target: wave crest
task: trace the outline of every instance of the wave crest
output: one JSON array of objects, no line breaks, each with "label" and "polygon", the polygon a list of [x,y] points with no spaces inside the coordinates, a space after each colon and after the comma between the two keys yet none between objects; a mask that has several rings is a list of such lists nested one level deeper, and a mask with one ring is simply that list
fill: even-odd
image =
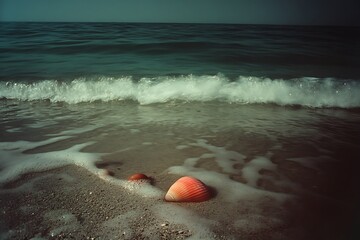
[{"label": "wave crest", "polygon": [[258,103],[265,104],[269,103],[281,105],[298,105],[312,107],[332,107],[351,108],[360,107],[360,84],[353,80],[342,80],[331,78],[310,78],[306,77],[288,80],[240,76],[236,81],[231,81],[223,75],[207,76],[201,76],[187,75],[189,76],[145,78],[135,81],[130,77],[112,78],[108,77],[92,78],[81,78],[68,82],[62,82],[55,80],[47,80],[31,83],[0,82],[0,98],[21,100],[23,101],[46,100],[53,102],[65,102],[71,104],[81,103],[81,102],[134,100],[142,104],[163,103],[171,101],[219,101],[231,103],[248,104]]}]

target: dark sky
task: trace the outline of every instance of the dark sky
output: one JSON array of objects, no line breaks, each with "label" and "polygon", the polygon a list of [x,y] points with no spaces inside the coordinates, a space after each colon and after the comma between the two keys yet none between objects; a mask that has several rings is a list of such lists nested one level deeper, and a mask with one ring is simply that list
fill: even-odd
[{"label": "dark sky", "polygon": [[81,21],[100,22],[105,21],[118,22],[175,22],[210,23],[233,23],[256,24],[279,24],[344,25],[360,25],[360,0],[341,0],[337,1],[331,0],[0,0],[0,21]]}]

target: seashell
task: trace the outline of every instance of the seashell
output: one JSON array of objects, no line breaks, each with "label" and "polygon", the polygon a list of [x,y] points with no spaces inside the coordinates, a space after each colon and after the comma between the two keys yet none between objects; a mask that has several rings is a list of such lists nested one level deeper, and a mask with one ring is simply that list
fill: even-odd
[{"label": "seashell", "polygon": [[130,181],[143,180],[147,180],[150,178],[144,174],[140,173],[135,173],[137,174],[134,174],[127,179]]},{"label": "seashell", "polygon": [[198,202],[205,201],[211,198],[211,194],[210,190],[204,183],[197,179],[189,176],[184,176],[176,181],[169,189],[165,196],[165,200],[167,201],[178,202]]}]

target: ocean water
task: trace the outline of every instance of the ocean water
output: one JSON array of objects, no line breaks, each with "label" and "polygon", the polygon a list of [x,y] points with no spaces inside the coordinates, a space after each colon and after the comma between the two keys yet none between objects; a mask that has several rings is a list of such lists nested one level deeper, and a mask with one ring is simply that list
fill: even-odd
[{"label": "ocean water", "polygon": [[[174,179],[186,175],[197,177],[213,188],[216,194],[209,204],[197,203],[207,211],[200,211],[191,205],[170,205],[161,201],[151,209],[154,215],[171,223],[182,224],[191,230],[194,239],[239,239],[240,235],[247,239],[257,238],[276,239],[344,239],[354,237],[358,216],[359,189],[360,99],[360,27],[352,27],[180,24],[100,23],[0,23],[0,177],[3,214],[1,237],[8,238],[59,237],[72,235],[70,230],[54,231],[62,226],[37,219],[54,232],[41,232],[23,217],[14,224],[10,216],[21,204],[8,210],[6,199],[11,183],[30,173],[51,170],[70,165],[84,169],[126,191],[135,191],[140,197],[161,198]],[[125,179],[134,172],[145,172],[156,181],[143,189],[129,188]],[[91,227],[79,224],[75,213],[66,208],[63,216],[74,218],[73,226],[91,232]],[[105,236],[110,230],[103,228],[94,234]],[[11,194],[22,194],[23,188],[16,186]],[[104,169],[112,172],[112,176],[104,176]],[[41,218],[48,213],[40,211],[36,214]],[[33,188],[33,194],[40,194],[41,190]],[[169,214],[176,212],[178,217],[169,218]],[[224,225],[228,232],[220,232]],[[102,227],[107,222],[99,222]]]}]

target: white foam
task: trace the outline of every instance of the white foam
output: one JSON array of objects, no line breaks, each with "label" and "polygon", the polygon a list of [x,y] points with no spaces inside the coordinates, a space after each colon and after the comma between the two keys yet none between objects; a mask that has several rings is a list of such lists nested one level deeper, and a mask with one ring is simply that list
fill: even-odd
[{"label": "white foam", "polygon": [[196,141],[198,142],[190,145],[195,146],[196,146],[204,148],[213,153],[211,154],[203,154],[200,158],[204,159],[205,158],[210,158],[214,157],[217,164],[222,168],[223,172],[230,173],[236,173],[236,169],[234,169],[234,165],[237,164],[244,164],[244,160],[245,156],[239,153],[234,151],[230,151],[223,147],[219,147],[208,144],[207,144],[205,140],[200,139],[200,140]]},{"label": "white foam", "polygon": [[[56,151],[26,154],[26,151],[70,138],[70,136],[61,136],[57,134],[49,139],[37,142],[22,141],[14,142],[0,142],[0,183],[4,183],[12,180],[24,173],[32,171],[41,171],[71,164],[79,166],[95,174],[108,183],[121,187],[126,190],[147,198],[162,199],[164,195],[163,191],[153,186],[148,181],[130,181],[118,179],[108,175],[106,171],[96,168],[95,164],[104,154],[87,153],[82,151],[84,147],[91,145],[93,142],[80,143],[66,149]],[[245,155],[237,152],[228,150],[224,147],[215,146],[202,139],[187,145],[181,145],[180,150],[185,148],[198,147],[209,151],[197,157],[185,159],[183,165],[168,168],[169,173],[184,175],[190,175],[198,178],[218,191],[216,198],[220,201],[236,203],[240,200],[252,200],[267,196],[280,201],[287,199],[288,195],[262,190],[251,185],[230,180],[229,175],[246,169],[247,172],[258,172],[262,169],[273,170],[277,167],[268,158],[259,156],[247,163],[244,162]],[[190,211],[171,203],[156,201],[160,203],[152,207],[152,211],[160,217],[172,223],[184,225],[191,231],[191,239],[212,239],[215,235],[211,228],[219,223],[202,217]],[[44,214],[44,218],[55,223],[50,231],[51,237],[63,232],[74,231],[81,227],[76,217],[69,212],[62,210],[58,210]],[[140,213],[136,211],[132,211],[106,221],[103,225],[108,231],[111,237],[116,236],[127,239],[133,238],[133,233],[127,221],[136,219]],[[213,160],[222,169],[222,173],[211,171],[198,167],[199,160]],[[249,218],[260,220],[261,224],[253,225],[253,229],[259,229],[264,226],[272,226],[276,223],[276,219],[267,221],[260,217]],[[35,182],[51,175],[45,175],[21,186],[15,191],[21,191],[33,188]],[[238,228],[246,228],[246,218],[237,217],[233,227]],[[63,132],[70,135],[80,133],[90,129],[85,129]],[[74,179],[67,174],[59,175],[67,181],[71,183]],[[242,170],[233,168],[235,164],[243,167]],[[119,152],[129,150],[129,148],[119,149]],[[246,179],[258,178],[248,175]]]},{"label": "white foam", "polygon": [[[173,166],[167,169],[168,173],[182,175],[189,175],[199,179],[208,185],[215,188],[217,191],[217,197],[222,198],[223,201],[234,202],[246,199],[255,199],[261,197],[268,196],[281,201],[287,199],[290,195],[281,193],[277,193],[264,190],[257,188],[256,183],[260,176],[258,172],[262,169],[274,170],[276,167],[270,160],[265,157],[259,157],[252,160],[242,169],[234,169],[234,159],[240,164],[244,164],[244,155],[231,151],[226,150],[226,148],[222,147],[213,146],[209,144],[204,140],[199,140],[195,143],[188,144],[191,146],[199,146],[210,151],[212,153],[202,154],[201,156],[192,158],[185,159],[184,164],[179,166]],[[208,158],[210,157],[215,157],[215,160],[219,167],[223,169],[224,173],[207,170],[197,166],[198,160]],[[249,183],[243,183],[231,180],[228,174],[231,173],[235,173],[244,170],[245,167],[245,176]]]},{"label": "white foam", "polygon": [[10,133],[21,132],[22,132],[22,128],[17,127],[17,128],[6,129],[5,131]]},{"label": "white foam", "polygon": [[74,164],[85,168],[91,171],[97,171],[94,162],[99,158],[99,154],[79,152],[81,149],[89,145],[93,144],[93,142],[78,144],[68,149],[42,153],[26,154],[22,153],[26,150],[36,147],[56,142],[56,141],[68,138],[69,137],[64,136],[62,137],[58,137],[39,142],[33,142],[21,141],[9,143],[5,142],[0,143],[0,163],[3,168],[0,172],[0,183],[7,182],[13,180],[22,174],[33,171],[43,171],[71,164]]},{"label": "white foam", "polygon": [[161,190],[151,185],[149,181],[146,180],[132,181],[123,180],[115,178],[106,174],[101,170],[97,173],[101,178],[112,184],[118,185],[131,192],[133,192],[143,197],[152,198],[156,198],[160,199],[164,197],[164,192]]},{"label": "white foam", "polygon": [[[25,154],[24,152],[31,149],[60,141],[69,138],[68,136],[63,136],[59,137],[54,137],[43,141],[35,142],[22,141],[14,142],[0,142],[0,164],[1,168],[0,173],[0,184],[8,182],[15,179],[24,173],[48,170],[72,164],[84,168],[108,182],[122,187],[127,190],[131,191],[144,197],[155,198],[161,198],[165,194],[161,190],[153,186],[148,181],[130,181],[117,179],[109,175],[101,169],[99,169],[95,166],[95,162],[99,160],[104,154],[82,152],[81,149],[94,143],[95,142],[87,142],[75,145],[67,149],[41,153]],[[30,182],[19,187],[18,189],[14,189],[14,191],[27,191],[32,189],[34,181],[38,181],[37,177]],[[128,148],[118,150],[117,152],[126,151],[130,149]],[[70,177],[62,176],[68,181],[72,181]],[[42,176],[41,178],[48,177],[46,176]]]},{"label": "white foam", "polygon": [[[209,152],[204,153],[199,156],[185,159],[183,164],[178,166],[173,166],[167,169],[168,173],[180,175],[180,176],[189,175],[197,178],[216,190],[216,197],[215,202],[219,202],[226,205],[227,209],[238,208],[239,201],[242,204],[244,211],[239,214],[234,214],[231,222],[228,228],[232,229],[236,232],[243,232],[249,234],[253,234],[259,231],[270,231],[285,225],[281,217],[278,219],[279,211],[264,216],[258,205],[267,204],[269,200],[274,208],[275,205],[280,209],[285,200],[291,199],[293,195],[285,193],[281,193],[260,189],[257,184],[258,180],[264,178],[269,181],[271,181],[276,185],[287,184],[288,180],[285,178],[281,179],[273,179],[269,176],[262,176],[261,170],[276,171],[277,167],[270,159],[272,153],[268,153],[264,156],[257,156],[246,163],[244,154],[228,150],[224,147],[214,146],[209,143],[205,140],[200,139],[194,143],[189,143],[186,147],[200,147]],[[159,205],[155,207],[155,212],[161,217],[173,222],[185,225],[194,232],[193,239],[211,239],[216,235],[211,230],[218,227],[220,223],[210,220],[202,218],[174,205]],[[222,171],[218,172],[202,168],[198,160],[215,162]],[[241,174],[246,183],[235,181],[229,177],[233,174]],[[234,236],[227,234],[228,239],[236,239],[240,236]],[[179,150],[186,148],[182,147]]]},{"label": "white foam", "polygon": [[52,227],[50,230],[50,234],[49,232],[50,237],[54,237],[58,235],[63,232],[66,232],[75,231],[81,227],[80,221],[76,218],[76,216],[69,212],[65,210],[60,209],[58,210],[53,210],[45,213],[44,215],[44,219],[48,221],[52,222],[53,229]]},{"label": "white foam", "polygon": [[258,180],[261,178],[260,170],[264,169],[273,171],[277,169],[275,164],[271,162],[271,160],[266,157],[262,156],[259,156],[246,163],[244,167],[242,169],[242,176],[247,180],[247,184],[256,188]]},{"label": "white foam", "polygon": [[64,210],[51,210],[53,211],[46,212],[44,216],[45,219],[50,220],[55,222],[59,222],[61,224],[68,225],[66,224],[71,224],[78,221],[75,215],[71,214],[71,213]]},{"label": "white foam", "polygon": [[130,77],[114,78],[104,77],[88,79],[83,77],[69,82],[59,82],[55,80],[45,80],[29,84],[5,82],[0,82],[0,98],[15,99],[27,101],[36,100],[49,100],[53,102],[64,102],[72,104],[83,102],[125,100],[135,100],[142,104],[161,103],[177,100],[186,101],[220,101],[245,104],[258,103],[273,103],[281,105],[300,105],[312,107],[340,107],[347,108],[360,107],[360,83],[355,80],[340,80],[332,78],[312,78],[306,77],[287,80],[240,76],[236,81],[231,81],[221,74],[212,76],[207,75],[203,76],[187,75],[189,76],[143,78],[136,82]]},{"label": "white foam", "polygon": [[177,147],[176,145],[176,149],[180,150],[188,148],[190,146],[184,145],[178,145]]},{"label": "white foam", "polygon": [[47,136],[62,136],[66,135],[68,136],[77,135],[83,133],[92,131],[98,128],[98,126],[94,125],[86,125],[88,126],[73,128],[75,129],[70,129],[59,132],[60,133],[47,134]]},{"label": "white foam", "polygon": [[32,128],[39,129],[44,128],[48,126],[54,125],[57,122],[55,121],[54,121],[48,118],[47,119],[41,120],[38,118],[37,118],[36,122],[30,124],[26,124],[27,129],[28,128]]},{"label": "white foam", "polygon": [[142,132],[138,129],[130,129],[130,131],[133,135],[134,134]]}]

